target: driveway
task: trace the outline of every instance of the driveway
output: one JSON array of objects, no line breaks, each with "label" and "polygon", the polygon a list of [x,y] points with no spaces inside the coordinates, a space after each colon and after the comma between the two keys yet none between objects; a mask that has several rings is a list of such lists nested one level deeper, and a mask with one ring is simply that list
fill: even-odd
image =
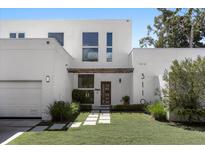
[{"label": "driveway", "polygon": [[31,128],[32,127],[37,124],[42,120],[38,119],[0,119],[0,144],[15,134],[19,132],[24,132]]}]

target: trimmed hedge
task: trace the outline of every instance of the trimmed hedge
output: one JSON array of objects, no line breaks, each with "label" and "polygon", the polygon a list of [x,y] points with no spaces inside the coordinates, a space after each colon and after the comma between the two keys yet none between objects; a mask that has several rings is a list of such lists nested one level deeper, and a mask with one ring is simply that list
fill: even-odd
[{"label": "trimmed hedge", "polygon": [[85,105],[81,104],[80,107],[80,111],[91,111],[92,109],[92,105]]},{"label": "trimmed hedge", "polygon": [[111,108],[112,111],[129,112],[147,112],[147,104],[133,104],[127,105],[121,104],[119,105],[113,105]]}]

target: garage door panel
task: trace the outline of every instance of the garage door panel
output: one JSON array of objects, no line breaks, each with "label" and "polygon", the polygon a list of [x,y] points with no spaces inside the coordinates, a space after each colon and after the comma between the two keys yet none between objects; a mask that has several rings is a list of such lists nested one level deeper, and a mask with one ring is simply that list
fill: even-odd
[{"label": "garage door panel", "polygon": [[40,109],[41,105],[41,82],[0,82],[0,117],[40,117],[41,115]]}]

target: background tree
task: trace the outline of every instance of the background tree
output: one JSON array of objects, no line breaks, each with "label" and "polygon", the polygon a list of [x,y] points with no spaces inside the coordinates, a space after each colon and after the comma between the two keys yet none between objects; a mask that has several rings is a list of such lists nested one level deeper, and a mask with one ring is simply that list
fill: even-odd
[{"label": "background tree", "polygon": [[149,24],[147,27],[148,33],[147,31],[147,36],[143,38],[139,41],[141,47],[150,47],[150,46],[158,48],[192,48],[205,47],[205,9],[195,9],[191,8],[189,9],[157,9],[160,11],[160,15],[156,16],[154,19],[154,24],[152,28]]}]

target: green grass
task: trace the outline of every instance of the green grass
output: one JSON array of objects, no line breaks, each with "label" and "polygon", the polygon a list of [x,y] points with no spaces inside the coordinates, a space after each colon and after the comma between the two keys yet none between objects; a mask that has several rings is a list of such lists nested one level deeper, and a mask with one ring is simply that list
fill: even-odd
[{"label": "green grass", "polygon": [[[22,135],[8,144],[71,144],[205,144],[205,132],[196,131],[190,130],[186,130],[183,128],[172,126],[168,123],[164,123],[156,121],[148,115],[141,113],[111,113],[111,124],[98,124],[95,126],[81,126],[78,128],[72,128],[67,131],[59,131],[31,132],[27,132]],[[83,121],[87,117],[88,113],[81,113],[75,121]]]}]

